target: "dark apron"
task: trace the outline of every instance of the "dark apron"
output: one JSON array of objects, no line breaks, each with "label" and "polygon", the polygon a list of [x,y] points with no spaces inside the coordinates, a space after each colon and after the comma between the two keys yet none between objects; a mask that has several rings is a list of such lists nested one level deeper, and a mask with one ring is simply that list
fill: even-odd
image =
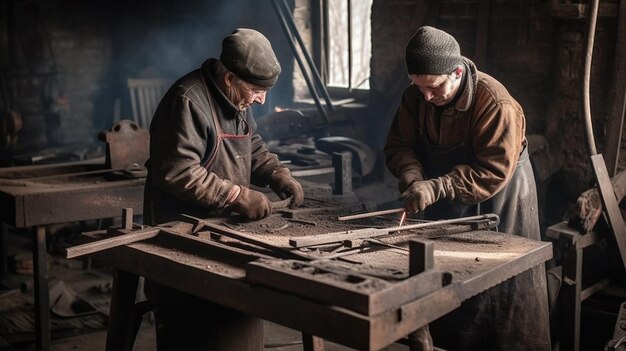
[{"label": "dark apron", "polygon": [[[252,351],[264,350],[262,320],[237,311],[153,282],[146,282],[146,292],[150,300],[155,306],[155,314],[157,333],[157,351],[183,351],[194,350],[229,351],[233,350]],[[213,119],[218,136],[215,148],[207,159],[204,165],[207,170],[238,185],[248,186],[250,181],[251,165],[251,136],[249,131],[244,135],[231,135],[223,132],[213,101],[207,90],[207,97],[211,106]],[[160,206],[159,210],[173,210],[179,212],[159,213],[158,218],[174,218],[183,213],[195,215],[205,219],[215,212],[177,200],[167,207]],[[158,195],[167,195],[159,191]],[[155,205],[169,205],[156,203]]]},{"label": "dark apron", "polygon": [[[462,350],[551,350],[547,289],[544,265],[539,265],[480,294],[467,300],[456,310],[430,324],[430,330],[435,346],[451,351]],[[483,213],[494,213],[500,217],[499,231],[525,237],[536,240],[540,240],[536,190],[534,177],[527,150],[525,147],[520,156],[514,174],[508,184],[491,198],[477,205],[467,205],[460,202],[444,199],[426,209],[424,214],[427,219],[440,219],[467,216]],[[419,148],[419,153],[428,177],[433,178],[446,174],[457,164],[471,164],[474,155],[466,144],[443,146],[429,144],[425,135],[421,135],[422,144]]]}]

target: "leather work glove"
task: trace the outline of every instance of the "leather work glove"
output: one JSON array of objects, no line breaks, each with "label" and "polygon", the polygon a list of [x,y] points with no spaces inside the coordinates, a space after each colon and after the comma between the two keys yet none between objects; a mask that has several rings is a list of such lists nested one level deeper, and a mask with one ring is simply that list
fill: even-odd
[{"label": "leather work glove", "polygon": [[440,199],[446,197],[446,193],[443,182],[440,178],[436,178],[424,181],[415,181],[401,194],[401,198],[405,200],[405,210],[409,213],[415,213],[419,211],[422,211],[427,207],[431,205]]},{"label": "leather work glove", "polygon": [[298,207],[303,204],[304,196],[303,188],[300,183],[293,178],[287,168],[280,168],[273,173],[269,178],[268,183],[270,187],[281,199],[285,199],[291,196],[290,208]]},{"label": "leather work glove", "polygon": [[233,203],[232,208],[234,211],[251,220],[257,220],[262,219],[270,215],[272,211],[272,205],[265,195],[257,191],[241,186],[240,187],[240,193]]},{"label": "leather work glove", "polygon": [[400,175],[398,179],[398,189],[402,194],[414,181],[420,181],[424,180],[422,172],[419,168],[408,168],[410,169],[403,170]]}]

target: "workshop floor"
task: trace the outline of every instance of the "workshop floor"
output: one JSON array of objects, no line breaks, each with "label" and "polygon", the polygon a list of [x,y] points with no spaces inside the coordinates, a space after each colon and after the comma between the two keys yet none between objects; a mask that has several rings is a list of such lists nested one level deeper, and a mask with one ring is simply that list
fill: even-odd
[{"label": "workshop floor", "polygon": [[[52,295],[52,286],[65,286],[85,300],[101,313],[86,317],[61,319],[52,314],[53,336],[50,350],[57,351],[67,350],[100,351],[104,349],[106,340],[106,314],[108,310],[112,278],[110,268],[100,266],[93,261],[86,270],[81,260],[67,260],[63,258],[64,249],[76,236],[70,232],[80,232],[81,228],[73,227],[52,228],[56,234],[48,237],[50,278]],[[17,257],[19,262],[11,261],[9,275],[0,281],[0,351],[28,351],[35,350],[32,332],[32,275],[28,274],[31,267],[30,256],[31,244],[27,232],[10,230],[6,235],[7,253],[10,258]],[[297,331],[269,322],[264,322],[266,350],[279,351],[295,351],[302,350],[301,334]],[[156,349],[155,330],[150,320],[145,319],[139,331],[134,350],[139,351]],[[352,349],[326,341],[325,346],[327,351],[339,351]],[[388,347],[384,351],[394,351],[409,350],[405,345],[395,344]],[[14,334],[4,335],[8,331],[17,330]],[[19,316],[12,319],[20,322],[16,323],[8,316]]]}]

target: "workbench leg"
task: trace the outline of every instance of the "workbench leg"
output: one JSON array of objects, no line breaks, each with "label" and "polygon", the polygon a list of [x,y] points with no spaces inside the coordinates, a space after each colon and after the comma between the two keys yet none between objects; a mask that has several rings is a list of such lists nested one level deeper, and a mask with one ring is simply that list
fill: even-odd
[{"label": "workbench leg", "polygon": [[107,335],[105,351],[131,351],[135,342],[138,326],[135,313],[136,308],[135,304],[135,300],[139,277],[137,275],[116,269],[114,275],[108,325],[107,330]]},{"label": "workbench leg", "polygon": [[325,348],[324,343],[324,339],[321,338],[310,334],[304,333],[302,333],[303,346],[303,350],[306,351],[324,351]]},{"label": "workbench leg", "polygon": [[8,273],[7,264],[8,255],[7,242],[7,237],[9,229],[7,223],[1,222],[0,241],[0,278],[6,278]]},{"label": "workbench leg", "polygon": [[408,335],[408,345],[410,351],[433,351],[433,343],[431,335],[429,331],[428,325],[427,325],[413,332]]},{"label": "workbench leg", "polygon": [[[409,275],[414,276],[426,271],[434,268],[434,241],[414,239],[409,241]],[[408,339],[409,351],[433,351],[433,341],[430,333],[428,323],[426,325],[409,334]]]},{"label": "workbench leg", "polygon": [[45,226],[37,226],[34,233],[34,243],[33,252],[34,274],[35,320],[36,342],[36,349],[42,351],[47,351],[50,347],[50,319],[49,296],[47,259],[46,238],[46,231]]},{"label": "workbench leg", "polygon": [[573,244],[566,250],[562,270],[563,281],[560,292],[561,304],[561,326],[559,343],[561,351],[578,351],[580,347],[580,332],[582,277],[583,251],[581,248],[577,250]]}]

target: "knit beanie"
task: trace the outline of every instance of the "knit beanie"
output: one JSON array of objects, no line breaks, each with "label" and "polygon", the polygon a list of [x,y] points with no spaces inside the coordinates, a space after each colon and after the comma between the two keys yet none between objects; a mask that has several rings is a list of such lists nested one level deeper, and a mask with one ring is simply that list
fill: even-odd
[{"label": "knit beanie", "polygon": [[246,82],[263,87],[270,88],[275,84],[281,71],[281,68],[269,41],[265,36],[256,30],[245,28],[238,28],[230,35],[224,38],[222,42],[222,51],[220,56],[220,60],[227,69]]},{"label": "knit beanie", "polygon": [[462,58],[458,42],[449,34],[441,30],[428,26],[423,26],[418,29],[409,41],[406,48],[406,61],[407,69],[409,74],[425,75],[435,75],[450,74],[457,66],[462,64]]}]

